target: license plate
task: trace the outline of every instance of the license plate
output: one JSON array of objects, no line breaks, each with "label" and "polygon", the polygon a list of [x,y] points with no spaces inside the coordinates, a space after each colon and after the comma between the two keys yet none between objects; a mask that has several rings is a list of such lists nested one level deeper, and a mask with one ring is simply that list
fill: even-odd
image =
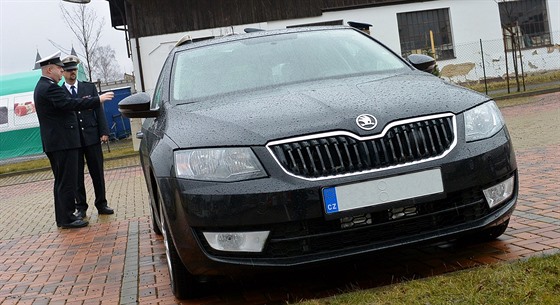
[{"label": "license plate", "polygon": [[369,207],[382,204],[444,192],[440,168],[430,170],[387,178],[346,185],[326,188],[323,189],[323,199],[326,213],[329,214],[361,208]]}]

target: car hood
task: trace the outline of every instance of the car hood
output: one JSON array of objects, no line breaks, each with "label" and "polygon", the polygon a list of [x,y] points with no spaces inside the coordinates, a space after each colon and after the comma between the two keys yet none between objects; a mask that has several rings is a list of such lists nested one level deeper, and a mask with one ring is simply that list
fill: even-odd
[{"label": "car hood", "polygon": [[[234,95],[175,106],[166,109],[168,119],[166,133],[179,147],[201,147],[255,145],[263,145],[270,141],[297,136],[335,130],[345,130],[362,136],[380,133],[387,124],[393,121],[414,117],[439,113],[450,112],[457,114],[488,100],[488,96],[445,82],[438,78],[423,72],[412,72],[404,74],[384,76],[368,76],[337,79],[287,86]],[[365,131],[357,127],[356,117],[361,114],[371,114],[377,118],[378,124],[374,130]]]}]

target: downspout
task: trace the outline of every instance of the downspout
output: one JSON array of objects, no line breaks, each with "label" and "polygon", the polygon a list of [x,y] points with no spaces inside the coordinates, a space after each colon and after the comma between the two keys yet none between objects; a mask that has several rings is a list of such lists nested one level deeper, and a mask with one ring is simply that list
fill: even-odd
[{"label": "downspout", "polygon": [[[136,49],[137,53],[139,70],[139,74],[141,85],[141,91],[145,93],[145,87],[143,71],[140,48],[139,37],[138,39],[137,29],[135,29],[135,31]],[[137,23],[136,14],[134,6],[130,3],[129,3],[131,6],[131,10],[133,19],[133,23],[134,27],[133,28],[139,23]]]},{"label": "downspout", "polygon": [[143,72],[141,57],[140,52],[139,38],[137,37],[135,37],[136,43],[136,47],[138,60],[139,72],[140,79],[141,85],[141,91],[144,92],[145,92],[145,88]]}]

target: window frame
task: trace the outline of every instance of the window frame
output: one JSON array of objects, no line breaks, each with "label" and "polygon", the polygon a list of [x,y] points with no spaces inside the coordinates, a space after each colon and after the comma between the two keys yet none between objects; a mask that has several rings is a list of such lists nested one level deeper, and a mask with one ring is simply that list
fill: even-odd
[{"label": "window frame", "polygon": [[[513,42],[514,36],[518,42],[517,48],[521,49],[527,49],[538,48],[552,45],[552,37],[550,29],[550,24],[547,4],[546,0],[517,0],[515,1],[504,1],[498,3],[499,8],[500,20],[505,47],[509,51],[513,50]],[[536,16],[541,17],[541,20],[530,22]],[[539,10],[538,12],[532,14],[535,10]]]},{"label": "window frame", "polygon": [[[397,13],[397,21],[401,51],[401,55],[405,57],[411,54],[423,54],[431,56],[438,60],[455,59],[455,50],[452,32],[450,14],[450,8],[441,8]],[[430,31],[420,31],[421,28],[432,28],[435,52],[437,54],[432,54]]]}]

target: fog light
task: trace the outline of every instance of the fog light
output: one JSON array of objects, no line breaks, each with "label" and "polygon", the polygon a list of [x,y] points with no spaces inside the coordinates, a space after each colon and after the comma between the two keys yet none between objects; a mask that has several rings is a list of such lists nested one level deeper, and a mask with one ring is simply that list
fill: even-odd
[{"label": "fog light", "polygon": [[498,184],[487,189],[483,190],[483,192],[490,208],[491,208],[501,203],[510,198],[513,193],[514,187],[514,177],[510,177],[510,178]]},{"label": "fog light", "polygon": [[222,251],[249,252],[262,252],[264,245],[269,234],[269,231],[259,231],[255,232],[202,232],[210,246],[214,249]]}]

